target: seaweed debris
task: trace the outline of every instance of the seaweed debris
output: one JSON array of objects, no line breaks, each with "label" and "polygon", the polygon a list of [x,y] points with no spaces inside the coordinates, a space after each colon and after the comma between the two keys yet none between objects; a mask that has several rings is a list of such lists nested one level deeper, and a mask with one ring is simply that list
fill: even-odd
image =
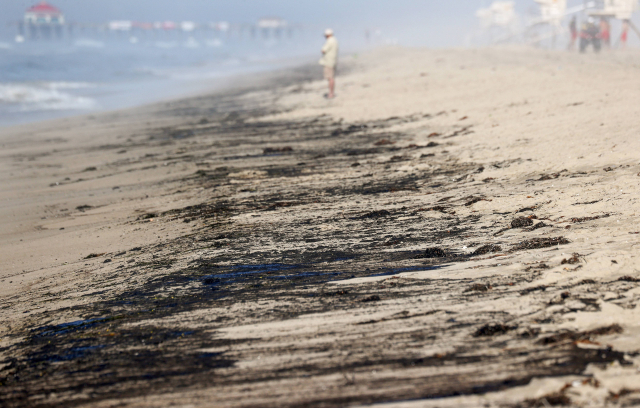
[{"label": "seaweed debris", "polygon": [[490,253],[500,252],[502,251],[502,247],[498,245],[493,244],[489,244],[481,247],[475,250],[472,254],[473,256],[484,255]]},{"label": "seaweed debris", "polygon": [[511,228],[522,228],[529,227],[533,225],[533,220],[527,217],[518,217],[511,222]]},{"label": "seaweed debris", "polygon": [[442,258],[447,257],[447,253],[446,251],[442,249],[437,247],[436,247],[425,249],[424,258]]},{"label": "seaweed debris", "polygon": [[570,243],[570,241],[563,237],[554,237],[552,238],[536,238],[528,240],[523,241],[514,246],[510,251],[513,252],[522,250],[537,249],[546,248],[561,245],[565,245]]},{"label": "seaweed debris", "polygon": [[376,211],[373,211],[365,214],[359,217],[353,218],[356,219],[376,219],[386,217],[388,217],[392,215],[389,211],[385,210],[380,210]]},{"label": "seaweed debris", "polygon": [[588,221],[597,220],[602,218],[606,218],[610,217],[610,214],[604,214],[602,215],[590,217],[574,218],[571,219],[571,222],[576,223],[580,223]]},{"label": "seaweed debris", "polygon": [[561,333],[540,339],[537,343],[546,345],[569,341],[573,342],[591,340],[594,336],[598,336],[616,334],[621,334],[624,330],[619,324],[613,324],[613,325],[601,327],[590,331],[578,332],[567,332]]},{"label": "seaweed debris", "polygon": [[274,148],[269,147],[263,149],[263,154],[265,155],[281,153],[285,153],[292,152],[293,148],[288,146],[284,146],[286,147]]},{"label": "seaweed debris", "polygon": [[489,285],[477,283],[471,286],[464,291],[465,292],[485,292],[489,291],[492,287]]},{"label": "seaweed debris", "polygon": [[529,228],[525,228],[524,230],[529,232],[532,231],[542,228],[549,227],[549,225],[543,222],[540,222],[536,224]]},{"label": "seaweed debris", "polygon": [[562,266],[563,265],[566,264],[576,264],[580,262],[580,254],[576,253],[574,253],[571,258],[566,259],[566,258],[561,261]]},{"label": "seaweed debris", "polygon": [[502,324],[488,324],[479,328],[473,335],[473,337],[490,337],[496,335],[504,334],[512,330],[517,329],[517,326],[509,326]]}]

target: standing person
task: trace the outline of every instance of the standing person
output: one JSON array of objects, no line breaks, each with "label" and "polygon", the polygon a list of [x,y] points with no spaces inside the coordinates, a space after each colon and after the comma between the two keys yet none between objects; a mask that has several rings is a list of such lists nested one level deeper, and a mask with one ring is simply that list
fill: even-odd
[{"label": "standing person", "polygon": [[576,41],[578,37],[577,20],[578,19],[574,16],[571,21],[569,26],[570,30],[571,40],[570,44],[568,48],[571,52],[575,47]]},{"label": "standing person", "polygon": [[587,23],[583,24],[582,29],[580,35],[580,52],[584,53],[589,45],[593,45],[594,50],[597,54],[600,51],[602,43],[601,41],[600,30],[596,23],[595,19],[592,17],[587,18]]},{"label": "standing person", "polygon": [[606,18],[602,17],[600,20],[600,37],[602,40],[603,44],[607,49],[610,48],[610,24],[608,20]]},{"label": "standing person", "polygon": [[339,45],[337,40],[335,37],[332,29],[327,29],[325,32],[326,41],[322,49],[323,56],[319,63],[324,67],[324,78],[328,80],[329,86],[329,91],[328,98],[331,99],[335,97],[335,77],[338,58]]},{"label": "standing person", "polygon": [[623,20],[622,25],[622,31],[620,39],[622,44],[622,49],[626,49],[628,38],[629,24],[629,20]]}]

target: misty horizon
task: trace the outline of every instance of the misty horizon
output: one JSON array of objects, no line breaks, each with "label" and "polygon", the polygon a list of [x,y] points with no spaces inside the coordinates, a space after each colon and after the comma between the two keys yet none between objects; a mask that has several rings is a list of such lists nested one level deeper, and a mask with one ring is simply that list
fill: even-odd
[{"label": "misty horizon", "polygon": [[[180,2],[180,6],[169,0],[136,0],[132,1],[114,0],[108,2],[68,0],[53,0],[49,2],[61,9],[69,22],[96,24],[116,20],[126,20],[146,22],[165,21],[191,21],[202,23],[222,21],[238,24],[254,23],[264,17],[277,17],[310,30],[322,30],[330,26],[344,36],[363,36],[365,31],[380,31],[384,37],[402,45],[414,46],[449,47],[465,45],[465,39],[478,28],[475,11],[492,3],[488,0],[457,0],[446,2],[434,0],[400,0],[391,4],[382,1],[350,0],[343,2],[301,2],[290,0],[261,1],[257,0],[223,1],[213,4],[199,0],[188,0]],[[21,20],[25,10],[39,1],[32,0],[18,0],[6,5],[1,5],[5,39],[11,40],[16,30],[8,24]],[[537,7],[533,0],[516,0],[516,11],[522,17],[536,13]],[[583,4],[581,0],[568,0],[568,6]]]}]

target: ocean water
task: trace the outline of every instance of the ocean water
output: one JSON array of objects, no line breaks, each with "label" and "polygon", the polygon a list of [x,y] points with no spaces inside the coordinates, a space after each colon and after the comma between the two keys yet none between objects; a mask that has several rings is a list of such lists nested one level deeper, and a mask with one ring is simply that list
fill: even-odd
[{"label": "ocean water", "polygon": [[278,69],[312,54],[315,48],[309,49],[303,41],[288,40],[276,41],[228,41],[218,38],[201,38],[185,37],[136,42],[124,41],[103,41],[81,37],[70,41],[51,41],[16,43],[0,41],[0,126],[5,126],[101,111],[125,108],[214,89],[229,76]]}]

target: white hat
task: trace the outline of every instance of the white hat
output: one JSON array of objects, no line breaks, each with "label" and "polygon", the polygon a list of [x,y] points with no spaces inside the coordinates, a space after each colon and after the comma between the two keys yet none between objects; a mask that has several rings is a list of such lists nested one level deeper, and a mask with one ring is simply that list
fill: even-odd
[{"label": "white hat", "polygon": [[332,36],[334,34],[333,30],[329,28],[330,29],[326,29],[324,35],[327,36]]}]

